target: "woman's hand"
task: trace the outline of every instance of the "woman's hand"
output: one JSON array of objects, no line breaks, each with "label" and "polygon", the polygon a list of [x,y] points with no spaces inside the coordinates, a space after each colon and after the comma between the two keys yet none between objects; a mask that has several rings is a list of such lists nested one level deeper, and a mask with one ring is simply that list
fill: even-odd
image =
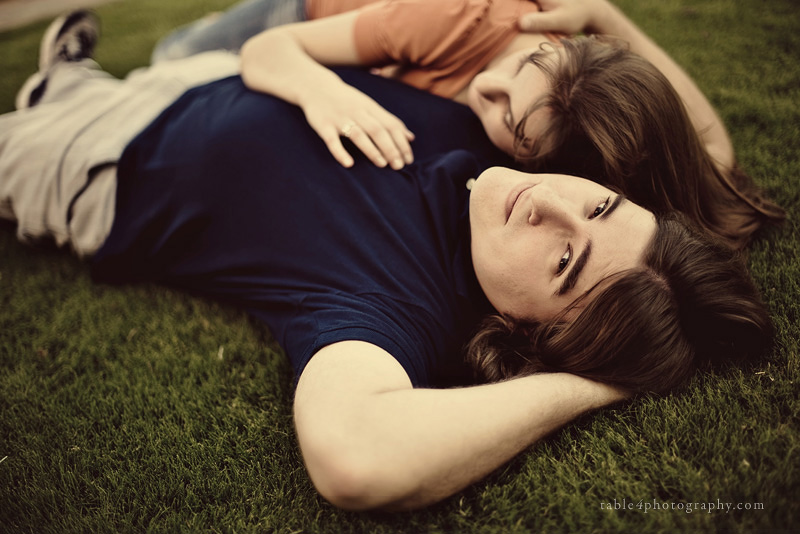
[{"label": "woman's hand", "polygon": [[398,169],[414,161],[410,143],[415,137],[399,119],[387,111],[371,98],[342,81],[327,65],[365,66],[357,53],[354,38],[348,39],[342,36],[354,35],[354,25],[359,12],[355,11],[321,19],[273,28],[250,39],[241,49],[242,77],[248,88],[273,95],[302,108],[310,125],[324,141],[334,158],[345,167],[353,166],[353,157],[345,148],[341,138],[346,137],[377,166]]},{"label": "woman's hand", "polygon": [[303,110],[309,124],[323,140],[336,160],[345,167],[350,167],[354,164],[353,158],[344,147],[342,137],[347,138],[377,166],[385,167],[388,163],[395,171],[413,162],[413,155],[410,143],[414,138],[414,134],[406,127],[404,123],[362,92],[342,82],[332,87],[309,92],[299,104]]},{"label": "woman's hand", "polygon": [[572,35],[583,32],[588,33],[601,33],[602,20],[609,4],[604,0],[536,0],[541,11],[537,13],[528,13],[520,18],[519,25],[523,31],[536,33],[549,32],[562,33]]}]

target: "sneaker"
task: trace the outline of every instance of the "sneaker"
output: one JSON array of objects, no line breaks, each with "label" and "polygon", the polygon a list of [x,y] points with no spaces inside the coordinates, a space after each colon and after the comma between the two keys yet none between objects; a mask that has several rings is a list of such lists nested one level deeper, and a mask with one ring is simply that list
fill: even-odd
[{"label": "sneaker", "polygon": [[78,61],[92,57],[99,35],[99,21],[93,13],[87,10],[78,10],[61,16],[52,22],[45,32],[40,45],[39,66],[39,72],[46,72],[54,64],[60,61]]},{"label": "sneaker", "polygon": [[40,73],[36,72],[28,78],[16,95],[15,104],[17,110],[27,109],[34,106],[39,103],[47,87],[47,78]]},{"label": "sneaker", "polygon": [[17,109],[23,109],[35,106],[41,99],[47,87],[47,78],[49,70],[58,62],[65,61],[71,62],[91,58],[99,36],[99,22],[97,18],[92,12],[85,10],[77,10],[59,17],[50,24],[44,34],[40,45],[39,64],[39,71],[30,76],[17,94],[15,103]]}]

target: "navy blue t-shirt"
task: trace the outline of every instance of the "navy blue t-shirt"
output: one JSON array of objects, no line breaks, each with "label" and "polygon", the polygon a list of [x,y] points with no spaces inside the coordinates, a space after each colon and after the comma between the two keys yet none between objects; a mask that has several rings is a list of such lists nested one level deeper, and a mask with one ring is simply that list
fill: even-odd
[{"label": "navy blue t-shirt", "polygon": [[469,245],[467,181],[491,164],[505,161],[489,144],[476,118],[465,107],[367,74],[345,71],[341,75],[400,116],[418,137],[413,146],[417,162],[399,172],[375,167],[361,156],[351,170],[338,165],[297,108],[279,100],[247,90],[237,76],[191,90],[172,105],[127,147],[119,164],[116,215],[110,236],[92,262],[95,279],[113,283],[147,281],[164,283],[240,306],[269,327],[290,358],[298,377],[316,350],[342,340],[363,340],[385,349],[399,361],[415,386],[462,384],[469,376],[460,351],[479,318],[490,309],[473,273]]}]

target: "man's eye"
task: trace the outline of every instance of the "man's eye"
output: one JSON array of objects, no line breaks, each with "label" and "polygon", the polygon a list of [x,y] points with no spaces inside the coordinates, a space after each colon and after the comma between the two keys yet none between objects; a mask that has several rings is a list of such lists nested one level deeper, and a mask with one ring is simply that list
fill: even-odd
[{"label": "man's eye", "polygon": [[559,274],[565,270],[569,264],[571,258],[572,252],[569,245],[563,256],[560,258],[558,267],[557,272]]},{"label": "man's eye", "polygon": [[590,219],[596,218],[597,217],[603,213],[606,209],[610,200],[610,197],[604,201],[597,206],[594,211],[590,217]]}]

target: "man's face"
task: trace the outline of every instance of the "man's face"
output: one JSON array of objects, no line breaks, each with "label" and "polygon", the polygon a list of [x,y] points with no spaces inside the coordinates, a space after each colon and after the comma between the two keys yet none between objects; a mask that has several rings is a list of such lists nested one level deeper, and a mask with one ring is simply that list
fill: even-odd
[{"label": "man's face", "polygon": [[528,174],[496,166],[484,172],[473,186],[470,201],[470,214],[473,263],[477,277],[486,295],[497,311],[521,320],[545,320],[555,317],[578,297],[610,275],[642,266],[644,253],[656,232],[656,223],[653,214],[599,184],[583,179],[564,175]]}]

